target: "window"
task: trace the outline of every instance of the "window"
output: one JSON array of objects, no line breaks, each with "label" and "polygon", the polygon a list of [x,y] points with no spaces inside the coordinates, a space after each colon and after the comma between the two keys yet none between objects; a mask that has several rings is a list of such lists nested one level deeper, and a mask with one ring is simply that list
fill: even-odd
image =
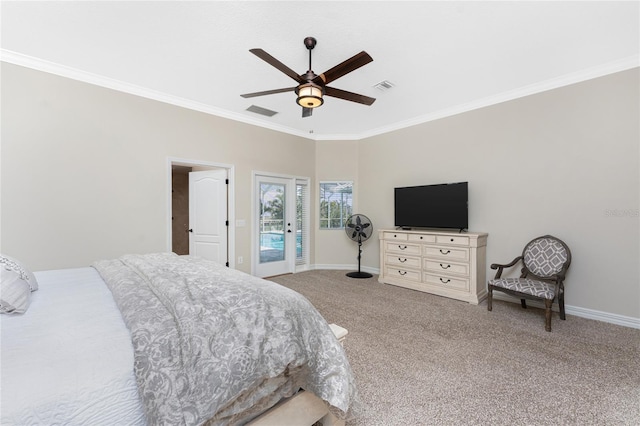
[{"label": "window", "polygon": [[353,207],[353,203],[352,192],[353,182],[349,181],[343,182],[320,182],[320,229],[342,229],[347,218],[352,215]]}]

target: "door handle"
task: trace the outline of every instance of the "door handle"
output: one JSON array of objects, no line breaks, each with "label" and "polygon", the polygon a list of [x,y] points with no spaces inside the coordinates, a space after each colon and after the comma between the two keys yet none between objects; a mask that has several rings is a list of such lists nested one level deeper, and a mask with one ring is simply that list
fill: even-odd
[{"label": "door handle", "polygon": [[293,232],[289,229],[289,230],[286,231],[289,233]]},{"label": "door handle", "polygon": [[186,232],[191,232],[192,234],[193,230],[194,229],[190,229]]}]

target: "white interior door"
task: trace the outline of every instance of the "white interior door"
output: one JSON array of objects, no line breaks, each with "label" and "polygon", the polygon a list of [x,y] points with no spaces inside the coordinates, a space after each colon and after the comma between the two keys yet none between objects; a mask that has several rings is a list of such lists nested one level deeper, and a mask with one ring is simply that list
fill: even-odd
[{"label": "white interior door", "polygon": [[227,186],[227,169],[221,169],[193,172],[189,172],[189,254],[228,265],[228,255],[227,251],[228,239],[227,231],[228,227],[227,216],[228,201]]},{"label": "white interior door", "polygon": [[296,252],[296,214],[295,179],[256,175],[255,180],[255,201],[256,211],[254,211],[254,242],[254,274],[261,277],[273,276],[294,272]]}]

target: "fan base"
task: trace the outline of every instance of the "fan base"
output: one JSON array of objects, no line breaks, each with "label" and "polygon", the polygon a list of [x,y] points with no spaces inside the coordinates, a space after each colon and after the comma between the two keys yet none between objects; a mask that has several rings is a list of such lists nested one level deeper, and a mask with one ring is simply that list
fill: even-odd
[{"label": "fan base", "polygon": [[345,275],[351,278],[370,278],[374,276],[371,274],[370,273],[357,271],[358,272],[350,272]]}]

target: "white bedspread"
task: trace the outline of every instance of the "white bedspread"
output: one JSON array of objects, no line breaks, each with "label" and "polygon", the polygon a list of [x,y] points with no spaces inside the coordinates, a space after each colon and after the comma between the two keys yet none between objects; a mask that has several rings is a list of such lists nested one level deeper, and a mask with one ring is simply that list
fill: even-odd
[{"label": "white bedspread", "polygon": [[110,292],[95,269],[88,267],[35,273],[40,289],[33,293],[30,307],[24,315],[0,315],[0,425],[136,425],[146,423],[133,372],[133,349],[128,331]]}]

